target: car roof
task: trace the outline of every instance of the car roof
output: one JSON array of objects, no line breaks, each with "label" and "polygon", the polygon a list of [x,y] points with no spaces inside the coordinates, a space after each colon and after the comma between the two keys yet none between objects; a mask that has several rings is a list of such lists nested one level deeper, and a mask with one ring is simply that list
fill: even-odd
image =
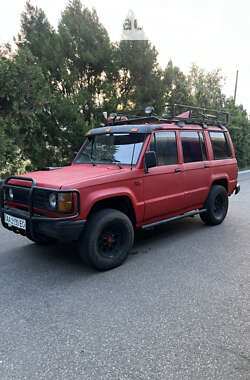
[{"label": "car roof", "polygon": [[224,126],[209,125],[209,126],[203,123],[202,125],[198,124],[187,124],[180,121],[176,123],[162,124],[132,124],[114,125],[110,125],[89,130],[86,134],[87,136],[94,135],[108,134],[123,133],[131,133],[150,134],[154,131],[179,130],[199,130],[222,131],[228,131]]}]

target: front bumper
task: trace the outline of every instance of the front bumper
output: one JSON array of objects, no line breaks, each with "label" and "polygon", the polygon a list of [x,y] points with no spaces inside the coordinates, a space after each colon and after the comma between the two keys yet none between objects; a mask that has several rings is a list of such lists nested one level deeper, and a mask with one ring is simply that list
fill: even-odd
[{"label": "front bumper", "polygon": [[37,226],[38,233],[43,235],[44,236],[48,236],[52,238],[54,238],[61,241],[73,241],[78,240],[81,234],[84,229],[86,222],[86,220],[80,220],[76,221],[68,221],[46,222],[39,221],[39,225],[38,223]]},{"label": "front bumper", "polygon": [[[3,227],[9,230],[22,235],[30,238],[37,239],[42,236],[43,237],[53,238],[60,241],[72,241],[77,240],[83,231],[87,220],[79,220],[75,221],[71,220],[60,220],[60,218],[48,218],[40,216],[34,216],[30,218],[29,213],[21,210],[8,207],[3,208],[1,211],[1,219]],[[11,216],[23,219],[25,219],[26,223],[26,227],[25,231],[21,229],[14,227],[9,227],[4,221],[4,212]]]},{"label": "front bumper", "polygon": [[[86,220],[76,220],[80,214],[80,196],[78,190],[72,190],[76,195],[77,200],[76,205],[76,211],[74,215],[55,218],[43,216],[35,213],[33,209],[33,192],[36,188],[34,179],[28,179],[25,177],[9,177],[3,182],[1,192],[1,220],[3,227],[14,232],[28,237],[32,239],[39,239],[40,237],[47,238],[54,238],[61,241],[70,241],[77,240],[85,227]],[[14,179],[32,182],[29,192],[29,211],[25,211],[17,208],[7,206],[4,201],[3,194],[4,189],[13,186],[7,183],[10,179]],[[4,213],[14,217],[26,220],[26,226],[25,230],[23,229],[8,225],[4,220]]]}]

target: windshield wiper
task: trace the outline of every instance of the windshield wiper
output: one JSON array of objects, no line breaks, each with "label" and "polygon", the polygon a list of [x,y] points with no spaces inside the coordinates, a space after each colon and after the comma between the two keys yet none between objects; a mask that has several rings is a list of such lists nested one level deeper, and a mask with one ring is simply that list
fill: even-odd
[{"label": "windshield wiper", "polygon": [[101,161],[109,161],[113,164],[116,164],[121,170],[122,168],[121,164],[120,166],[120,161],[115,159],[111,157],[106,157],[108,158],[101,158]]}]

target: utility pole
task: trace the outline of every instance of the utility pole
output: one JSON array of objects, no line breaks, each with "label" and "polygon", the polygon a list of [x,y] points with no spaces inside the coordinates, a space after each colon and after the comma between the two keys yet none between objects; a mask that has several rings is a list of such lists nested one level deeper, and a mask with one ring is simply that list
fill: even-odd
[{"label": "utility pole", "polygon": [[237,89],[238,81],[238,71],[237,69],[236,76],[235,86],[234,97],[234,104],[235,106],[236,98]]}]

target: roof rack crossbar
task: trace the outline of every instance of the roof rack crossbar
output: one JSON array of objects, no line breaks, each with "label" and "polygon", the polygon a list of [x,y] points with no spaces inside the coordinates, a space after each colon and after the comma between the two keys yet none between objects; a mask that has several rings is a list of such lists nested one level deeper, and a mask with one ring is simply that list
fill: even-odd
[{"label": "roof rack crossbar", "polygon": [[[131,115],[131,110],[127,113],[118,113],[116,118],[111,120],[107,120],[106,124],[109,125],[139,124],[160,123],[176,123],[180,121],[187,124],[200,124],[203,128],[203,125],[207,126],[212,125],[220,127],[221,129],[225,129],[225,127],[229,122],[229,113],[225,111],[221,111],[215,110],[209,108],[201,107],[191,106],[180,104],[166,104],[165,107],[166,112],[163,116],[159,116],[154,114],[147,116],[143,116]],[[185,117],[185,113],[189,110],[189,117]],[[184,113],[184,115],[180,115]]]}]

